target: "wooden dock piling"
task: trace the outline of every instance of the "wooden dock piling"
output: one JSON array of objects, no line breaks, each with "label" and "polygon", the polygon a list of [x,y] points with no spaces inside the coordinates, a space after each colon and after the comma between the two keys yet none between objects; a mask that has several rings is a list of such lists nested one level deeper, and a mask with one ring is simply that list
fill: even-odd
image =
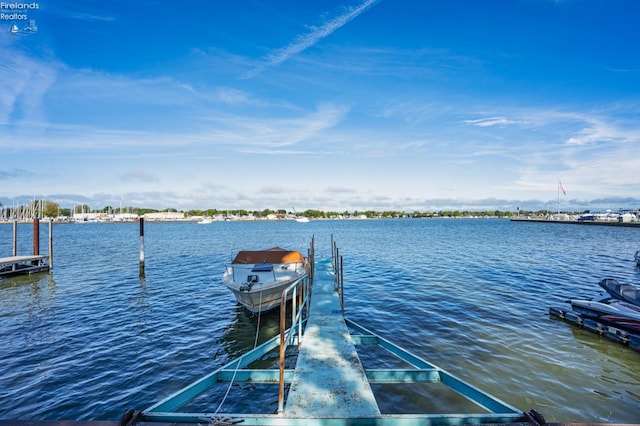
[{"label": "wooden dock piling", "polygon": [[139,235],[140,240],[139,242],[140,246],[139,261],[139,277],[144,279],[145,275],[144,242],[144,218],[139,218]]},{"label": "wooden dock piling", "polygon": [[14,220],[13,223],[13,232],[12,251],[12,256],[17,256],[17,220]]},{"label": "wooden dock piling", "polygon": [[53,227],[53,220],[50,220],[48,229],[49,241],[48,248],[49,246],[49,269],[51,270],[53,267],[53,233],[52,235]]},{"label": "wooden dock piling", "polygon": [[40,253],[40,238],[39,219],[34,217],[33,222],[33,255],[37,257]]}]

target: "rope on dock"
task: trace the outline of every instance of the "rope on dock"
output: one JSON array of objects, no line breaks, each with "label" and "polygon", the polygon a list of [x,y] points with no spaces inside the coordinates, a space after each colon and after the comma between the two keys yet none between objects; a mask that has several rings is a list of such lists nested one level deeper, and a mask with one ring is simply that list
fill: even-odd
[{"label": "rope on dock", "polygon": [[258,312],[258,316],[256,329],[256,333],[254,341],[254,349],[257,347],[260,328],[260,323],[262,311],[261,312],[262,304],[262,300],[263,290],[261,287],[260,294]]},{"label": "rope on dock", "polygon": [[236,424],[244,421],[244,419],[234,419],[231,417],[224,415],[213,415],[209,421],[209,422],[207,426],[227,426],[234,425]]},{"label": "rope on dock", "polygon": [[[232,421],[232,418],[224,415],[218,415],[218,413],[224,404],[229,394],[237,374],[240,365],[244,355],[242,355],[237,363],[232,377],[225,393],[210,421],[209,426],[221,426],[234,424],[244,420],[240,419]],[[256,332],[253,350],[257,347],[259,335],[261,314],[262,296],[263,291],[261,289],[260,293],[260,297]]]}]

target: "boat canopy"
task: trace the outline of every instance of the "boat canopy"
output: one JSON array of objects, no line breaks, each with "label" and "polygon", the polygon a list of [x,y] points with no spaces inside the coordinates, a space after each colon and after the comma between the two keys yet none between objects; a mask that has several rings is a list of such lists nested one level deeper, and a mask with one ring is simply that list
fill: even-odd
[{"label": "boat canopy", "polygon": [[283,249],[279,247],[275,247],[267,250],[252,251],[246,250],[238,252],[231,264],[254,264],[263,263],[278,264],[287,263],[304,262],[304,258],[299,251],[291,251]]}]

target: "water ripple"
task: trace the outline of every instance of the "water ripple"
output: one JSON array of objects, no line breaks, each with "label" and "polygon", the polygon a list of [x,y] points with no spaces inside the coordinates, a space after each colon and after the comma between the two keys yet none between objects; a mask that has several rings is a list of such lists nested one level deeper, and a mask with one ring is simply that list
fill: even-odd
[{"label": "water ripple", "polygon": [[[138,225],[55,225],[54,272],[0,280],[0,355],[5,373],[0,376],[0,419],[58,419],[117,420],[127,408],[143,409],[252,348],[278,333],[278,314],[267,314],[258,319],[238,306],[219,278],[237,250],[278,246],[305,251],[313,234],[316,238],[317,258],[330,256],[330,235],[334,236],[344,260],[346,316],[486,391],[523,410],[538,409],[548,421],[631,423],[640,417],[640,358],[637,353],[548,316],[545,309],[577,295],[588,298],[599,292],[597,282],[606,276],[639,285],[640,273],[631,260],[640,236],[639,229],[514,223],[502,220],[313,221],[309,223],[216,223],[205,227],[192,224],[148,224],[145,234],[145,277],[138,277]],[[417,412],[447,404],[454,410],[461,403],[453,396],[419,387],[383,387],[379,390],[382,407]],[[244,385],[233,388],[232,394],[248,393],[264,413],[274,411],[273,391]],[[192,403],[192,407],[215,407],[226,390],[215,388]],[[384,368],[389,360],[384,355],[361,353],[362,362]],[[28,252],[30,234],[20,228],[20,248]],[[0,241],[10,241],[11,226],[0,226]],[[246,408],[247,401],[237,397],[225,407]]]}]

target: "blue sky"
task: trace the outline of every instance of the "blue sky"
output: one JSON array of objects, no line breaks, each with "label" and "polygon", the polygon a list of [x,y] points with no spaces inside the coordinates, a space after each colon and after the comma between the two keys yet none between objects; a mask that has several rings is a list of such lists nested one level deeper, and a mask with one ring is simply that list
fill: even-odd
[{"label": "blue sky", "polygon": [[[556,209],[559,197],[561,209],[640,207],[640,6],[636,0],[488,0],[196,1],[100,1],[42,0],[36,9],[12,9],[3,2],[0,38],[0,201],[6,206],[19,200],[45,197],[68,207],[84,202],[95,208],[124,205],[163,208],[374,210],[502,209]],[[24,31],[30,19],[37,25],[37,31]],[[558,178],[566,192],[558,195]],[[8,31],[16,22],[18,33]]]}]

